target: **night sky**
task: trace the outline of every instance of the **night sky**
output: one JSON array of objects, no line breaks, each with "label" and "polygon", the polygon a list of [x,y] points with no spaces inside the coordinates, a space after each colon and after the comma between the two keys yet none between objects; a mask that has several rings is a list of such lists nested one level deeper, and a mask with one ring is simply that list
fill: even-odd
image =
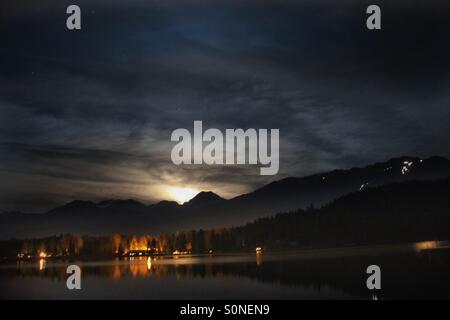
[{"label": "night sky", "polygon": [[[46,1],[1,0],[0,8],[0,210],[42,211],[75,199],[94,200],[114,198],[134,198],[148,203],[170,198],[169,188],[175,186],[214,191],[224,197],[234,196],[287,176],[301,176],[337,168],[361,166],[403,155],[426,157],[434,155],[450,156],[450,5],[448,1],[311,1],[255,0],[183,1],[179,0],[149,1]],[[275,176],[259,176],[259,166],[174,166],[170,159],[172,130],[181,127],[192,130],[194,120],[202,120],[206,128],[280,128],[280,173]],[[382,7],[382,30],[370,31],[365,28],[366,6],[375,3]],[[66,30],[66,7],[71,4],[80,5],[82,12],[82,31]]]}]

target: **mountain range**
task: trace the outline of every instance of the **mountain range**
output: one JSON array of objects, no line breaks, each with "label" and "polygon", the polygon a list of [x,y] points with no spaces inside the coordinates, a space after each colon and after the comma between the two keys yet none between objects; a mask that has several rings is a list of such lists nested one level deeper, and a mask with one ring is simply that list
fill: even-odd
[{"label": "mountain range", "polygon": [[0,239],[32,237],[40,237],[64,233],[95,235],[118,233],[129,234],[153,234],[203,228],[238,226],[262,217],[270,216],[275,214],[313,206],[320,207],[344,195],[355,192],[362,192],[369,188],[413,180],[436,180],[450,177],[450,160],[440,157],[422,159],[415,157],[399,157],[385,162],[377,163],[361,168],[354,168],[346,170],[339,170],[298,178],[291,177],[273,182],[254,191],[227,200],[210,191],[197,194],[193,199],[181,205],[172,201],[162,201],[155,204],[147,205],[135,200],[108,200],[97,202],[76,200],[43,213],[35,213],[7,212],[0,214]]}]

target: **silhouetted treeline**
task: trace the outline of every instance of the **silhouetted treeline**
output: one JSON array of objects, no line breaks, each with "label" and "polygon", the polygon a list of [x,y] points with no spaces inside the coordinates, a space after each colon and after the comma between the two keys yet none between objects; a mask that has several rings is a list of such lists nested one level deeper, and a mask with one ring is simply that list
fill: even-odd
[{"label": "silhouetted treeline", "polygon": [[254,251],[256,246],[261,246],[265,249],[278,250],[293,248],[312,248],[372,244],[385,244],[429,240],[439,240],[450,239],[450,179],[437,181],[400,183],[366,190],[347,195],[319,209],[311,207],[307,209],[277,215],[273,217],[260,219],[241,227],[179,232],[173,234],[134,236],[114,235],[106,237],[63,235],[40,239],[3,241],[0,245],[0,253],[2,257],[12,257],[20,253],[25,255],[38,256],[41,251],[51,255],[70,256],[103,256],[120,255],[130,250],[147,250],[156,254],[167,254],[176,250],[197,253],[213,252]]},{"label": "silhouetted treeline", "polygon": [[323,247],[370,244],[386,244],[425,240],[450,239],[450,179],[432,182],[411,182],[391,185],[370,189],[345,196],[319,209],[310,208],[287,214],[280,214],[272,218],[261,219],[242,228],[249,244],[254,245],[260,244],[270,247]]}]

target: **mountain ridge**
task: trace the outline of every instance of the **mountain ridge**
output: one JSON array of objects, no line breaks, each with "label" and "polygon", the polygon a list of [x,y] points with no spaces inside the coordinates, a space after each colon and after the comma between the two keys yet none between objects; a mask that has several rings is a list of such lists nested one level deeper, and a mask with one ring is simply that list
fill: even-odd
[{"label": "mountain ridge", "polygon": [[[273,181],[248,193],[240,195],[227,199],[221,197],[213,191],[201,191],[189,200],[180,205],[176,201],[164,199],[155,203],[145,204],[138,200],[132,199],[113,199],[101,200],[97,202],[90,200],[77,200],[75,199],[67,203],[44,212],[32,214],[43,214],[51,212],[56,209],[62,208],[68,206],[85,204],[86,205],[93,204],[98,206],[102,206],[107,203],[113,203],[117,204],[121,203],[132,202],[147,207],[157,206],[159,205],[176,204],[180,206],[191,203],[196,198],[205,194],[212,194],[223,200],[233,200],[256,192],[260,192],[279,184],[308,179],[326,178],[331,175],[331,176],[342,173],[350,172],[354,172],[371,168],[387,167],[385,165],[396,164],[406,161],[422,162],[428,164],[431,162],[450,166],[450,160],[441,156],[433,156],[423,160],[419,157],[407,156],[401,156],[399,157],[395,157],[383,162],[378,162],[362,167],[354,167],[347,169],[336,169],[329,171],[314,174],[300,177],[288,177]],[[16,209],[15,211],[4,211],[0,213],[21,213],[28,214]]]},{"label": "mountain ridge", "polygon": [[321,206],[343,195],[382,185],[412,180],[435,180],[450,177],[450,161],[442,157],[432,157],[425,159],[405,156],[391,159],[387,161],[372,164],[365,167],[331,171],[298,178],[290,177],[275,181],[253,191],[227,200],[211,191],[202,191],[189,201],[182,204],[166,200],[147,205],[132,199],[121,200],[119,199],[98,201],[100,202],[76,200],[40,214],[16,214],[6,213],[0,215],[0,239],[19,236],[38,236],[66,232],[87,234],[128,233],[153,233],[192,229],[236,226],[266,216],[310,206]]}]

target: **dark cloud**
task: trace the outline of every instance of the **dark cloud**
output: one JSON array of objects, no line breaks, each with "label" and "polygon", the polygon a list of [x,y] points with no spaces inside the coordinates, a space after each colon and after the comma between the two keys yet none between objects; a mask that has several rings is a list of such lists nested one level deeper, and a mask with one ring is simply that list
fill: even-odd
[{"label": "dark cloud", "polygon": [[[448,41],[450,5],[443,1],[381,1],[383,27],[382,31],[370,32],[365,27],[366,1],[129,1],[77,1],[82,8],[83,30],[71,33],[65,29],[65,9],[70,1],[19,1],[2,2],[0,60],[0,177],[4,182],[0,204],[3,209],[41,209],[76,198],[133,197],[146,201],[156,201],[166,196],[164,189],[172,184],[212,189],[226,196],[233,196],[283,176],[308,174],[329,169],[356,166],[404,154],[427,156],[436,154],[450,156],[448,123],[450,119],[449,102],[450,46]],[[170,162],[170,132],[179,127],[192,128],[193,120],[203,120],[206,127],[231,128],[236,127],[281,128],[281,155],[280,174],[275,177],[260,177],[257,167],[175,167]]]}]

